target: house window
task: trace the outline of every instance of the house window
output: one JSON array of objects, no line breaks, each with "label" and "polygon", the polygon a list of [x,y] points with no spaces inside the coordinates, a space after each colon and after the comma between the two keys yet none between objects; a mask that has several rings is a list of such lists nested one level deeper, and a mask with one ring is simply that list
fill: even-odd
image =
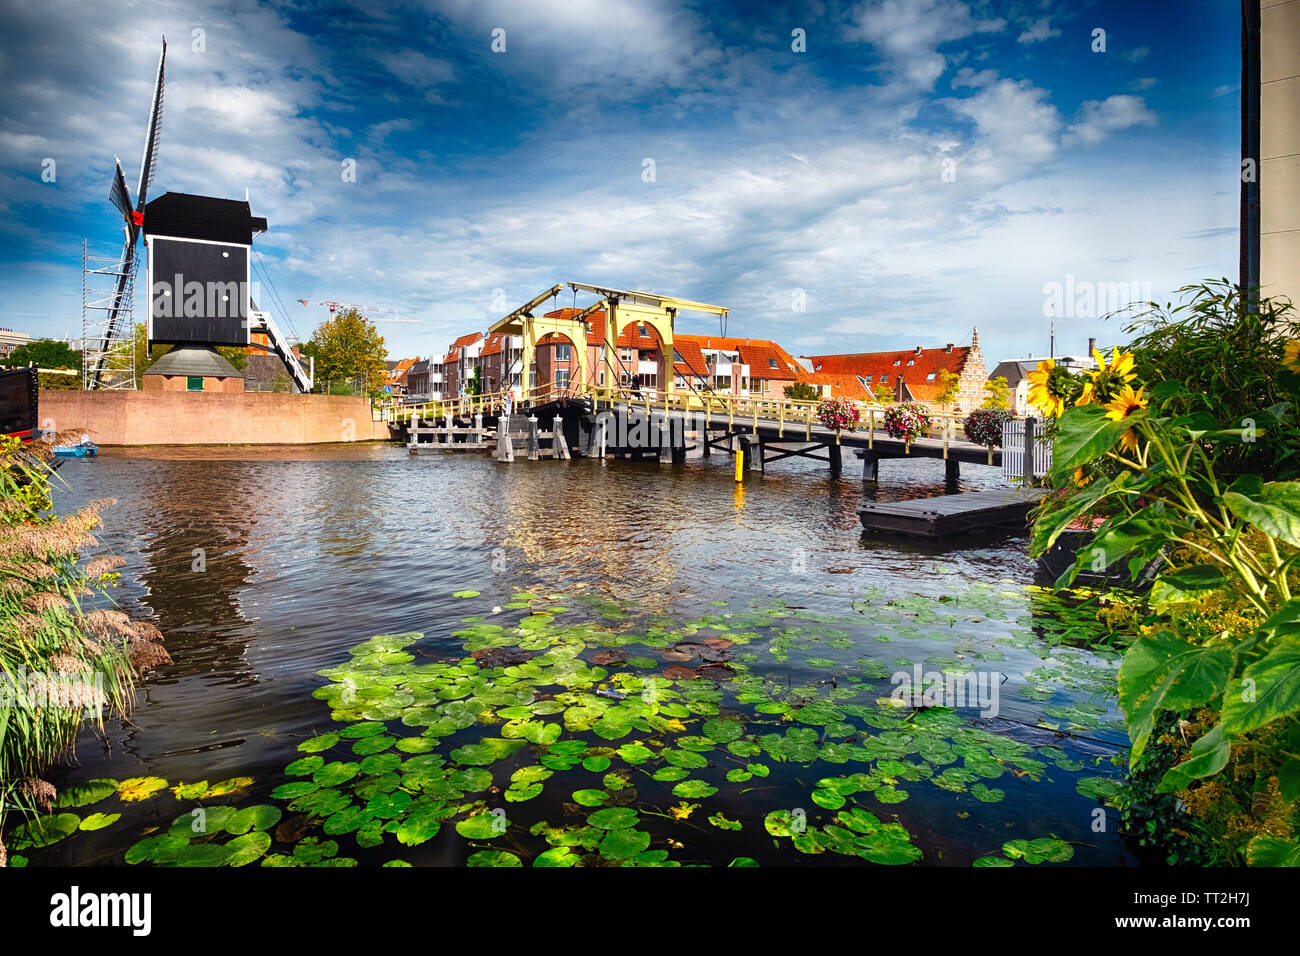
[{"label": "house window", "polygon": [[768,357],[769,368],[774,369],[778,368],[775,358]]},{"label": "house window", "polygon": [[914,360],[909,359],[907,363],[909,367],[914,365]]},{"label": "house window", "polygon": [[202,376],[187,376],[186,381],[186,391],[202,391],[204,386]]},{"label": "house window", "polygon": [[880,380],[880,384],[887,384],[889,377],[887,373],[881,375]]},{"label": "house window", "polygon": [[561,369],[556,369],[555,374],[555,384],[558,389],[567,390],[570,382],[570,371],[566,368]]},{"label": "house window", "polygon": [[874,375],[868,375],[863,378],[864,384],[869,384],[872,382]]},{"label": "house window", "polygon": [[570,345],[565,343],[555,345],[554,356],[556,362],[569,362],[571,358],[571,349]]},{"label": "house window", "polygon": [[599,369],[598,382],[602,388],[605,384],[606,380],[606,374],[604,369]]},{"label": "house window", "polygon": [[935,380],[937,372],[932,372],[927,375],[926,381],[931,381]]},{"label": "house window", "polygon": [[894,367],[895,366],[899,366],[901,364],[901,360],[897,359],[893,362]]}]

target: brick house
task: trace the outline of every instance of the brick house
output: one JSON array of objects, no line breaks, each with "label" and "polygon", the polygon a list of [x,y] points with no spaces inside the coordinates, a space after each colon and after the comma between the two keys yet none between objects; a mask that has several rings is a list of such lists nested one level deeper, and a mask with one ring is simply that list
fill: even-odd
[{"label": "brick house", "polygon": [[831,386],[833,397],[869,400],[876,388],[887,388],[895,401],[911,401],[934,404],[942,386],[940,373],[947,372],[958,377],[958,388],[955,400],[944,405],[965,414],[979,407],[985,399],[986,366],[979,346],[978,331],[973,330],[971,345],[958,347],[951,343],[942,348],[925,349],[919,346],[909,350],[881,352],[804,356],[811,362],[814,383]]},{"label": "brick house", "polygon": [[508,388],[515,392],[515,397],[520,398],[522,374],[521,370],[523,342],[520,336],[503,333],[492,333],[485,338],[479,354],[480,377],[484,393],[502,391]]},{"label": "brick house", "polygon": [[480,331],[459,336],[452,344],[443,360],[444,372],[444,396],[449,399],[455,399],[462,396],[477,367],[484,336]]}]

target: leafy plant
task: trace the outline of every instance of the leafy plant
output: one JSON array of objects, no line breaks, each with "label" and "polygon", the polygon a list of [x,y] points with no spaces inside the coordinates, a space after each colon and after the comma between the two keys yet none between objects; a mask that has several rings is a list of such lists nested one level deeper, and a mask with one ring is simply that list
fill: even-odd
[{"label": "leafy plant", "polygon": [[988,447],[997,447],[1001,445],[1003,425],[1013,418],[1008,411],[988,408],[974,410],[964,421],[964,432],[970,441]]},{"label": "leafy plant", "polygon": [[823,400],[818,406],[817,413],[819,419],[826,428],[837,430],[853,430],[860,417],[857,406],[849,400],[831,398]]},{"label": "leafy plant", "polygon": [[892,406],[886,410],[883,420],[884,429],[891,437],[909,442],[928,433],[931,426],[931,417],[926,408],[920,404],[908,402]]},{"label": "leafy plant", "polygon": [[[137,643],[152,644],[123,614],[112,610],[89,611],[82,608],[84,597],[114,578],[118,559],[101,557],[83,564],[79,551],[94,541],[89,532],[99,525],[98,509],[111,502],[99,501],[64,519],[52,514],[50,442],[23,445],[16,438],[0,437],[0,828],[11,810],[30,815],[50,809],[58,794],[39,776],[50,762],[71,745],[86,718],[100,724],[105,712],[123,712],[131,696],[133,670],[130,659]],[[0,863],[5,853],[0,843]]]},{"label": "leafy plant", "polygon": [[[1289,463],[1297,448],[1285,421],[1296,394],[1278,392],[1293,374],[1265,386],[1259,369],[1230,362],[1259,400],[1286,399],[1260,419],[1234,420],[1241,402],[1222,398],[1236,410],[1210,412],[1218,397],[1198,388],[1228,389],[1229,383],[1208,370],[1189,377],[1191,384],[1168,378],[1152,381],[1134,352],[1116,352],[1082,379],[1079,395],[1057,421],[1049,481],[1067,492],[1038,514],[1033,533],[1033,554],[1049,550],[1065,528],[1094,513],[1106,516],[1057,585],[1068,586],[1080,571],[1124,567],[1135,582],[1151,566],[1159,569],[1119,671],[1119,697],[1133,743],[1130,766],[1138,768],[1162,714],[1189,715],[1206,709],[1211,716],[1178,761],[1166,769],[1155,791],[1182,794],[1190,803],[1204,785],[1223,790],[1216,778],[1247,751],[1259,817],[1270,822],[1251,839],[1273,841],[1245,854],[1260,861],[1285,859],[1300,827],[1300,731],[1300,579],[1300,482],[1240,471],[1247,462]],[[1161,323],[1158,338],[1177,349],[1202,340],[1202,331],[1232,320],[1255,329],[1255,319],[1243,316],[1239,291],[1195,286],[1186,330]],[[1269,440],[1291,446],[1264,458],[1248,447],[1259,441],[1258,420],[1270,421]],[[1278,355],[1288,355],[1286,342],[1261,348],[1255,343],[1242,348],[1271,370]],[[1163,358],[1163,373],[1182,366],[1185,356]],[[1147,338],[1143,347],[1148,355],[1156,340]],[[1050,376],[1035,385],[1050,391]],[[1197,362],[1213,359],[1197,350]],[[1243,777],[1240,767],[1228,781]]]}]

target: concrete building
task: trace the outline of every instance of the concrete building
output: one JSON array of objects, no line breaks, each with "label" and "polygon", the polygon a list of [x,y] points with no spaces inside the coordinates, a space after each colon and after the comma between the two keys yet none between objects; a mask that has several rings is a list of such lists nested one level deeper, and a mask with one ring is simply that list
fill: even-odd
[{"label": "concrete building", "polygon": [[16,349],[29,343],[31,339],[28,334],[5,328],[0,328],[0,358],[8,357]]},{"label": "concrete building", "polygon": [[1264,296],[1287,297],[1300,308],[1300,0],[1259,0],[1259,214],[1259,273]]}]

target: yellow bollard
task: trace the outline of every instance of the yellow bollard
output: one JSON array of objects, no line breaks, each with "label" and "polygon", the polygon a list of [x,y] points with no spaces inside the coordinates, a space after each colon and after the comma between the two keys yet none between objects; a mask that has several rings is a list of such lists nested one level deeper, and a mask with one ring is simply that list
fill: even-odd
[{"label": "yellow bollard", "polygon": [[744,468],[744,449],[740,448],[736,450],[735,459],[735,465],[734,480],[737,482],[743,482]]}]

